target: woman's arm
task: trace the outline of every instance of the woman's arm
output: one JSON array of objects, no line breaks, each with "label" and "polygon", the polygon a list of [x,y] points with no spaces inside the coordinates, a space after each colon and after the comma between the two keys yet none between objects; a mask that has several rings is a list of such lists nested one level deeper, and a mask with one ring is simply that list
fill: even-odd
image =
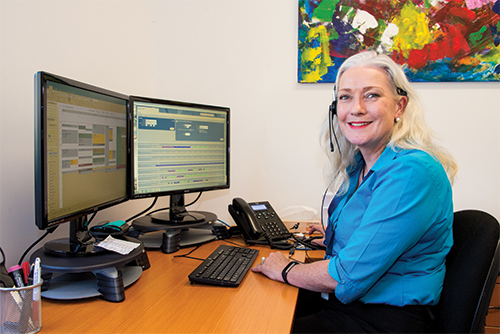
[{"label": "woman's arm", "polygon": [[[311,263],[297,265],[292,268],[287,275],[287,279],[290,284],[298,287],[313,291],[330,293],[334,292],[337,282],[331,276],[328,271],[328,267],[329,261],[324,260]],[[283,282],[282,273],[283,270],[290,261],[280,252],[270,253],[266,260],[252,269],[253,272],[265,274],[269,278],[278,281]]]}]

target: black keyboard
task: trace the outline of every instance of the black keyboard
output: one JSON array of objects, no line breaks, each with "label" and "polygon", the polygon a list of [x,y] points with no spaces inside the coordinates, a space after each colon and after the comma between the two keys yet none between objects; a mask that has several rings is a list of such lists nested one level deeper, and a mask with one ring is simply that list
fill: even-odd
[{"label": "black keyboard", "polygon": [[200,283],[224,286],[235,287],[239,286],[242,280],[250,268],[259,251],[254,249],[225,245],[220,245],[210,256],[189,275],[189,280],[193,283]]}]

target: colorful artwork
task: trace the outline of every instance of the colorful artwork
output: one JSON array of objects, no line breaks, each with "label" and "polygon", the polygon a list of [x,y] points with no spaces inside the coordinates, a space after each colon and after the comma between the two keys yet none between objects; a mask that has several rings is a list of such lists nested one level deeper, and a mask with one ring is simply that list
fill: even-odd
[{"label": "colorful artwork", "polygon": [[307,83],[334,82],[338,68],[346,58],[363,50],[372,50],[389,55],[393,60],[402,65],[410,81],[418,82],[451,81],[500,81],[500,0],[299,0],[298,82]]}]

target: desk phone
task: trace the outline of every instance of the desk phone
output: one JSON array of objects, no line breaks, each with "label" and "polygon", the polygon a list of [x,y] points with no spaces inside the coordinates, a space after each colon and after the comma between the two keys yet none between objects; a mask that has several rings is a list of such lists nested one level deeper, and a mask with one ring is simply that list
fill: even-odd
[{"label": "desk phone", "polygon": [[228,207],[229,212],[240,229],[243,236],[247,244],[267,244],[276,248],[288,249],[293,246],[286,242],[292,235],[272,207],[270,203],[266,201],[262,202],[258,202],[248,203],[241,198],[234,198],[232,203]]}]

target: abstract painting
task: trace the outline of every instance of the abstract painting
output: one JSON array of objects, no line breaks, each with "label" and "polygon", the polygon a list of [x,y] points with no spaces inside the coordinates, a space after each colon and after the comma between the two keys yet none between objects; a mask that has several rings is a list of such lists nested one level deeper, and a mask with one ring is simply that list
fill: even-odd
[{"label": "abstract painting", "polygon": [[386,54],[402,66],[409,79],[414,82],[473,81],[500,81],[500,0],[299,0],[298,67],[298,82],[303,83],[334,82],[339,67],[346,58],[363,50],[371,50]]}]

